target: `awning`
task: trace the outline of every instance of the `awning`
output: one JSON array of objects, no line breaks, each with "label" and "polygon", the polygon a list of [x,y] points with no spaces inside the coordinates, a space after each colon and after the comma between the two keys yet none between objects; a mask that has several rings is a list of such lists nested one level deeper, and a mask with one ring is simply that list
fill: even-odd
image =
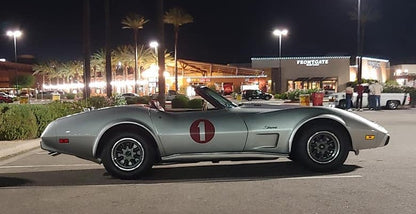
[{"label": "awning", "polygon": [[308,80],[310,78],[305,77],[302,77],[295,79],[294,82],[300,81],[303,82]]},{"label": "awning", "polygon": [[337,81],[337,78],[335,77],[327,77],[322,80],[324,81]]},{"label": "awning", "polygon": [[323,77],[313,77],[309,79],[309,82],[319,82],[323,80],[325,78]]}]

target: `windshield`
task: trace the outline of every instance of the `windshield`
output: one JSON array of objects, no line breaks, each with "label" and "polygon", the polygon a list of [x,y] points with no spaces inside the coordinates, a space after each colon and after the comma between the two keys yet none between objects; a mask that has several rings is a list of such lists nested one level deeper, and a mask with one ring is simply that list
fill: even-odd
[{"label": "windshield", "polygon": [[239,106],[226,98],[222,96],[216,92],[207,87],[197,87],[195,91],[202,97],[204,98],[213,105],[218,108],[233,108]]}]

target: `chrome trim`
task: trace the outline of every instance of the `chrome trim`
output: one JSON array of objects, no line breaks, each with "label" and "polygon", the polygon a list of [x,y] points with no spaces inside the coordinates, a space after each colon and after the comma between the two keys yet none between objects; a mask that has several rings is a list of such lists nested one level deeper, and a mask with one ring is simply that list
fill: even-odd
[{"label": "chrome trim", "polygon": [[296,134],[300,128],[301,127],[305,124],[313,120],[320,119],[331,119],[336,121],[343,125],[345,128],[346,126],[346,124],[344,120],[343,121],[340,117],[333,115],[327,114],[323,114],[318,116],[310,118],[309,119],[304,121],[296,126],[293,130],[290,136],[289,141],[289,147],[288,149],[290,154],[292,147],[293,141]]},{"label": "chrome trim", "polygon": [[92,148],[93,156],[94,158],[98,158],[100,157],[96,157],[97,150],[99,143],[99,142],[104,134],[110,129],[113,127],[120,125],[127,124],[135,125],[140,127],[144,129],[149,133],[151,134],[157,145],[160,153],[163,154],[163,148],[159,140],[156,136],[148,127],[136,122],[126,121],[120,121],[122,122],[113,123],[109,123],[111,124],[105,127],[106,128],[101,129],[100,133],[98,134],[95,140],[94,144]]},{"label": "chrome trim", "polygon": [[163,157],[162,156],[162,161],[176,161],[180,162],[182,161],[186,162],[189,161],[202,161],[223,160],[234,160],[243,159],[247,160],[251,159],[255,160],[256,159],[276,159],[282,157],[288,157],[288,154],[278,153],[271,153],[249,152],[217,152],[215,153],[197,153],[179,154],[175,154]]}]

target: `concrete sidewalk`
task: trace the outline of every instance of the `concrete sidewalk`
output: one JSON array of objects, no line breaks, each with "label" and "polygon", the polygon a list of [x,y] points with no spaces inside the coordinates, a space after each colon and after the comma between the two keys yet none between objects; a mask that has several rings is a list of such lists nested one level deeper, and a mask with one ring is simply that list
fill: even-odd
[{"label": "concrete sidewalk", "polygon": [[0,160],[8,158],[28,151],[32,150],[36,148],[40,148],[40,138],[36,138],[38,139],[23,140],[9,141],[0,141]]}]

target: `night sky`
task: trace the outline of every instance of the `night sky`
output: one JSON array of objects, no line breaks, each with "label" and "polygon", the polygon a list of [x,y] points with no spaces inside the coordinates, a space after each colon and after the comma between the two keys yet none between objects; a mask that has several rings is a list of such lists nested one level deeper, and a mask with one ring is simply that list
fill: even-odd
[{"label": "night sky", "polygon": [[[296,56],[355,55],[357,44],[357,21],[351,19],[349,13],[353,13],[357,5],[357,0],[211,0],[207,1],[195,0],[165,0],[165,11],[175,6],[181,7],[194,17],[194,22],[180,27],[178,57],[191,60],[224,64],[233,63],[249,63],[251,57],[276,57],[278,53],[278,39],[272,35],[273,28],[280,27],[289,29],[289,35],[282,40],[282,56]],[[8,29],[21,29],[24,35],[17,42],[18,54],[33,54],[39,61],[51,59],[64,60],[82,59],[82,17],[83,5],[82,0],[4,0],[0,8],[0,57],[13,61],[14,54],[13,40],[5,35]],[[377,20],[369,21],[365,26],[364,56],[388,59],[394,64],[401,63],[416,63],[416,0],[361,0],[364,8],[365,3],[380,16]],[[139,33],[139,43],[147,44],[156,37],[156,0],[111,0],[112,47],[116,47],[120,45],[133,44],[133,34],[131,30],[121,28],[121,19],[130,13],[138,13],[150,20]],[[91,52],[93,53],[104,46],[104,0],[91,0]],[[165,25],[165,40],[168,51],[173,52],[173,29],[171,25]]]}]

